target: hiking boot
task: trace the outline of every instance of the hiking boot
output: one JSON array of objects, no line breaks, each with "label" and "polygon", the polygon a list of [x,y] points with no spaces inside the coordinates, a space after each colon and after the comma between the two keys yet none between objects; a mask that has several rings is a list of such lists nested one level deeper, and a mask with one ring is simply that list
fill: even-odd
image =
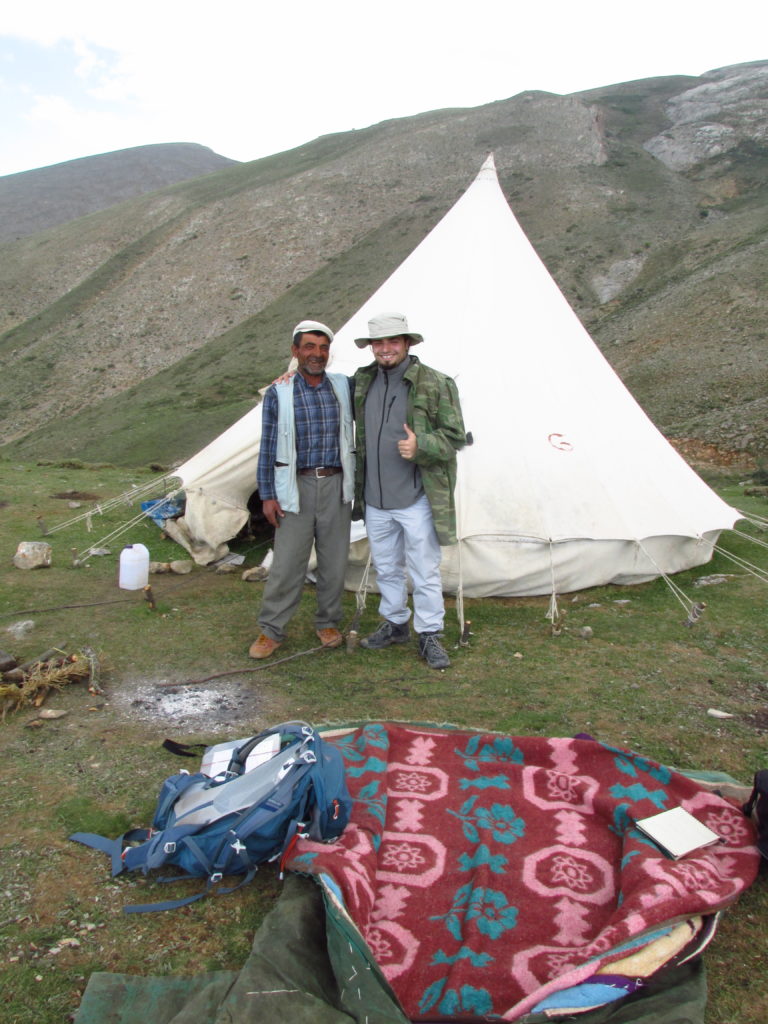
[{"label": "hiking boot", "polygon": [[375,632],[360,641],[360,646],[367,649],[382,649],[396,643],[400,644],[408,642],[410,638],[410,632],[408,622],[399,624],[384,620]]},{"label": "hiking boot", "polygon": [[323,646],[329,648],[338,648],[343,642],[343,634],[336,628],[331,627],[316,630],[316,634]]},{"label": "hiking boot", "polygon": [[249,657],[256,659],[265,659],[269,657],[281,646],[281,642],[274,640],[265,634],[261,634],[251,646],[249,650]]},{"label": "hiking boot", "polygon": [[419,634],[419,654],[427,663],[430,668],[439,669],[449,668],[451,663],[447,654],[440,641],[441,634],[436,633],[423,633]]}]

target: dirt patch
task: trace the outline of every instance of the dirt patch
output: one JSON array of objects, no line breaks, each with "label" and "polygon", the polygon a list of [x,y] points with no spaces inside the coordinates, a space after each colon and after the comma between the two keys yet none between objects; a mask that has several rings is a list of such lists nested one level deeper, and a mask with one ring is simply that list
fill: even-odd
[{"label": "dirt patch", "polygon": [[91,501],[97,501],[101,500],[101,496],[93,493],[82,491],[72,490],[70,491],[60,492],[50,495],[51,498],[56,499],[70,500]]},{"label": "dirt patch", "polygon": [[675,438],[669,437],[668,441],[689,464],[705,468],[738,471],[750,473],[756,469],[756,461],[752,456],[743,450],[731,449],[705,442],[692,438]]},{"label": "dirt patch", "polygon": [[768,708],[754,713],[745,715],[743,720],[751,727],[760,732],[768,733]]}]

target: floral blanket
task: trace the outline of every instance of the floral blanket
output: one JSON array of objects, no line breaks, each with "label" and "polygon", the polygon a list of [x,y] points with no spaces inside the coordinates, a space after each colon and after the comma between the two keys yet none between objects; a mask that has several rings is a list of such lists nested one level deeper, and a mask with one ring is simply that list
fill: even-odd
[{"label": "floral blanket", "polygon": [[[734,901],[754,879],[759,863],[752,826],[739,809],[685,777],[638,755],[585,738],[518,737],[377,722],[331,739],[344,753],[349,788],[355,801],[351,823],[333,846],[302,840],[288,865],[291,870],[322,876],[340,897],[411,1021],[514,1019],[528,1012],[600,1004],[625,995],[641,984],[636,952],[656,940],[680,960],[704,919]],[[722,842],[672,861],[633,827],[633,820],[680,804],[721,836]]]}]

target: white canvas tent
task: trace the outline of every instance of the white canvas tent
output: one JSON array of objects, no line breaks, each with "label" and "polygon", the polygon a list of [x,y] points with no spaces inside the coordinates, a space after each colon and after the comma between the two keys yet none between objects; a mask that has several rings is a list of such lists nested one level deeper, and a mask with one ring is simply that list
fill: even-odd
[{"label": "white canvas tent", "polygon": [[[697,476],[648,419],[598,350],[525,236],[504,197],[490,156],[473,183],[437,226],[335,336],[330,369],[348,374],[371,359],[370,349],[358,350],[352,339],[366,334],[369,316],[389,309],[406,313],[410,327],[426,336],[416,355],[456,379],[472,444],[459,453],[457,495],[459,544],[443,551],[444,590],[471,596],[513,596],[561,593],[609,583],[636,583],[708,562],[720,532],[741,517]],[[259,405],[178,470],[188,501],[182,527],[200,560],[212,560],[247,519],[246,503],[253,490],[260,433]],[[349,585],[359,577],[367,543],[353,543]]]}]

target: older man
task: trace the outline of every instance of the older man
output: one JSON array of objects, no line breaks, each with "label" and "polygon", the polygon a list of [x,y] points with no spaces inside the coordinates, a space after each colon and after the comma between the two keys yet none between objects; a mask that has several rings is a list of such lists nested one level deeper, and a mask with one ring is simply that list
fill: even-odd
[{"label": "older man", "polygon": [[248,652],[255,659],[269,658],[286,639],[285,628],[299,605],[313,543],[317,554],[315,633],[326,648],[341,645],[342,594],[349,547],[351,511],[354,492],[354,430],[348,377],[325,372],[334,335],[326,325],[308,319],[299,323],[293,331],[292,352],[298,363],[298,372],[289,379],[276,382],[265,392],[262,415],[262,435],[257,470],[257,483],[266,519],[275,528],[274,555],[258,619],[260,634]]},{"label": "older man", "polygon": [[363,512],[381,597],[379,611],[384,620],[375,632],[360,642],[362,647],[373,650],[410,640],[407,573],[413,581],[414,626],[418,636],[419,654],[431,668],[444,669],[451,663],[441,641],[445,615],[440,570],[441,546],[456,543],[456,517],[454,495],[456,480],[456,453],[467,441],[457,389],[452,379],[421,363],[409,350],[424,341],[422,335],[409,330],[407,318],[399,313],[383,313],[369,320],[369,335],[354,341],[361,348],[370,345],[375,362],[356,371],[354,400],[357,437],[356,504]]}]

